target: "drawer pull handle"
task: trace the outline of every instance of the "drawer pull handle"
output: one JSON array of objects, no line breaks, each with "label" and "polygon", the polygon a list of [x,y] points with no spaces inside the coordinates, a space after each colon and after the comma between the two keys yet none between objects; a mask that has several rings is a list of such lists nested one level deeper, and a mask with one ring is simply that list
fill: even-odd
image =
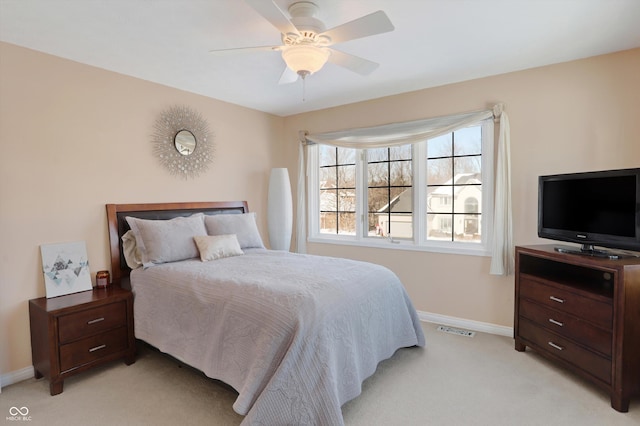
[{"label": "drawer pull handle", "polygon": [[548,345],[556,349],[561,351],[565,349],[564,348],[550,341],[549,340]]},{"label": "drawer pull handle", "polygon": [[550,318],[548,321],[551,323],[552,323],[561,327],[563,326],[563,323],[556,320]]},{"label": "drawer pull handle", "polygon": [[94,319],[87,322],[88,326],[89,325],[100,322],[105,320],[105,318],[103,317],[95,319]]},{"label": "drawer pull handle", "polygon": [[564,303],[564,300],[553,296],[550,296],[549,299],[559,303]]},{"label": "drawer pull handle", "polygon": [[92,352],[106,348],[106,345],[104,344],[97,346],[89,349],[89,352]]}]

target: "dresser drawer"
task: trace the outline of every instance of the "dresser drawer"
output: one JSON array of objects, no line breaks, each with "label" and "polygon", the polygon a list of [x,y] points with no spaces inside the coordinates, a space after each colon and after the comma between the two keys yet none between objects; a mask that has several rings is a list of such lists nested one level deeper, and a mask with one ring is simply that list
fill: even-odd
[{"label": "dresser drawer", "polygon": [[102,334],[92,336],[75,342],[60,346],[60,371],[64,372],[95,361],[107,356],[127,349],[128,345],[127,327],[124,326]]},{"label": "dresser drawer", "polygon": [[519,312],[520,316],[530,319],[535,323],[549,329],[554,332],[571,339],[599,352],[610,358],[612,351],[612,335],[610,331],[607,332],[565,312],[551,309],[539,304],[523,299],[520,302],[520,308]]},{"label": "dresser drawer", "polygon": [[609,329],[612,327],[613,313],[612,304],[601,301],[588,297],[583,296],[578,293],[558,287],[553,287],[522,277],[519,286],[520,296],[533,300],[557,310],[563,311],[585,319],[601,327]]},{"label": "dresser drawer", "polygon": [[65,343],[102,332],[126,324],[126,305],[124,301],[109,304],[58,317],[58,327],[59,339],[61,343]]},{"label": "dresser drawer", "polygon": [[519,333],[522,338],[527,340],[538,346],[541,350],[555,355],[569,362],[599,379],[607,384],[611,384],[611,361],[590,351],[579,346],[568,339],[553,333],[544,328],[538,326],[524,318],[519,321]]}]

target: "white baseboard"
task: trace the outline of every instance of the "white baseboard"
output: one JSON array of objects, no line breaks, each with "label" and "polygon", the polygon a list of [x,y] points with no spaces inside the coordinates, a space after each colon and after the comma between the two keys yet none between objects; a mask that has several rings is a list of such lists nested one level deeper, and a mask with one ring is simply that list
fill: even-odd
[{"label": "white baseboard", "polygon": [[33,378],[34,376],[34,370],[32,366],[30,366],[22,369],[4,374],[0,375],[0,387],[5,387],[18,382]]},{"label": "white baseboard", "polygon": [[426,322],[435,323],[448,326],[463,328],[469,330],[504,336],[509,337],[513,337],[513,328],[511,327],[503,326],[482,322],[453,317],[437,314],[422,311],[418,311],[419,320]]}]

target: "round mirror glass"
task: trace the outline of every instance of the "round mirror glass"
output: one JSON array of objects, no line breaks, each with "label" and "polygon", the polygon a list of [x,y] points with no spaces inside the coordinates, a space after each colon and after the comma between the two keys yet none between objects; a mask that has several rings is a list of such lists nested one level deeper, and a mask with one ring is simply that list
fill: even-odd
[{"label": "round mirror glass", "polygon": [[174,144],[177,151],[182,155],[186,156],[190,155],[194,152],[196,145],[196,139],[192,132],[188,130],[181,130],[177,132],[174,138]]}]

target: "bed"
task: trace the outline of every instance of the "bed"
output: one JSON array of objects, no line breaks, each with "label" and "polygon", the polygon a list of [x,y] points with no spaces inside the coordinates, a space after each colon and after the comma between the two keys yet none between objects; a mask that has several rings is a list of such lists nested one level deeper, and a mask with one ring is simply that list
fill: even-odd
[{"label": "bed", "polygon": [[[374,373],[379,362],[390,357],[400,348],[424,346],[425,340],[416,312],[397,276],[382,266],[352,260],[268,250],[262,245],[253,214],[248,211],[247,202],[240,201],[154,204],[107,204],[112,278],[134,292],[135,337],[233,387],[239,394],[232,408],[244,417],[242,425],[343,425],[341,406],[361,393],[362,382]],[[187,252],[180,254],[187,259],[174,260],[182,242]],[[201,236],[200,220],[205,223],[206,236]],[[137,257],[132,260],[131,236]]]}]

